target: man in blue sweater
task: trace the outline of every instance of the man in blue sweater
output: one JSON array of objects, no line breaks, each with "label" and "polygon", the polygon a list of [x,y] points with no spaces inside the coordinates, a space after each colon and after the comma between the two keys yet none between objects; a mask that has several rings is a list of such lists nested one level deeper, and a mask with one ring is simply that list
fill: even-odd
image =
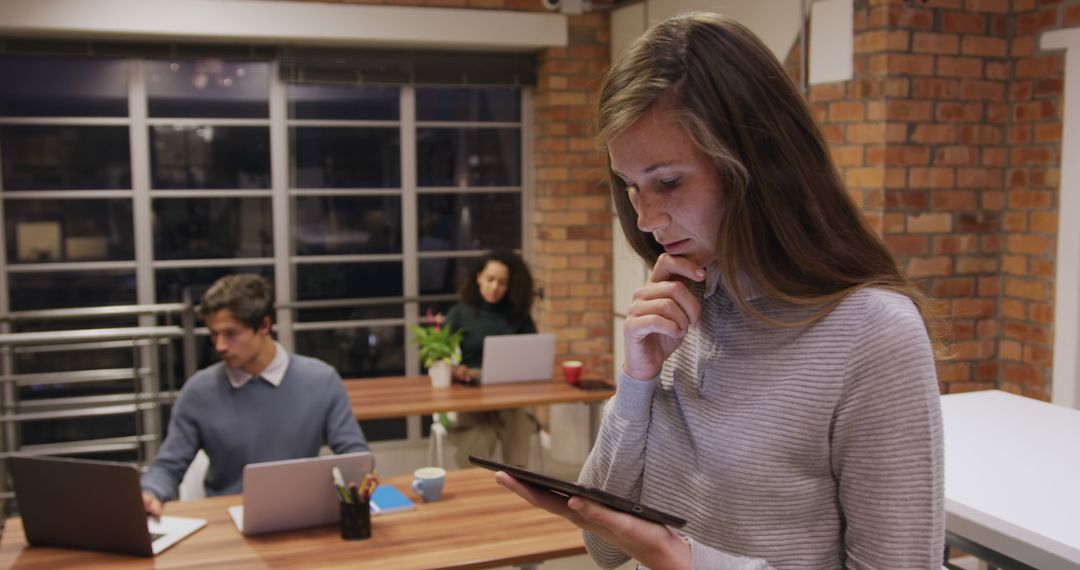
[{"label": "man in blue sweater", "polygon": [[160,516],[163,502],[174,499],[181,479],[199,449],[204,449],[211,460],[204,484],[207,496],[241,493],[243,467],[250,463],[318,456],[321,445],[327,443],[336,454],[369,450],[337,371],[318,359],[288,353],[271,336],[273,293],[268,281],[257,274],[228,275],[215,282],[200,300],[199,312],[210,331],[210,338],[222,361],[196,373],[185,384],[173,409],[165,440],[154,462],[140,480],[147,513]]}]

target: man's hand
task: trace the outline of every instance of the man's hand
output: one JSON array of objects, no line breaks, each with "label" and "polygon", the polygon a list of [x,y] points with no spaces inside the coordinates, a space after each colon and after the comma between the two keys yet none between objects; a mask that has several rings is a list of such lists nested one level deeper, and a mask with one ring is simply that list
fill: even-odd
[{"label": "man's hand", "polygon": [[147,491],[143,491],[142,495],[145,511],[146,509],[147,514],[154,516],[161,516],[163,512],[163,503],[153,494]]},{"label": "man's hand", "polygon": [[625,351],[624,372],[635,379],[648,380],[657,377],[664,362],[681,344],[690,327],[697,324],[700,317],[701,305],[686,285],[686,281],[702,282],[706,275],[705,270],[684,257],[665,254],[659,256],[647,283],[635,292],[624,326]]},{"label": "man's hand", "polygon": [[575,496],[567,500],[555,494],[533,488],[518,481],[504,472],[498,472],[495,477],[497,483],[511,490],[535,507],[543,509],[567,519],[579,527],[593,534],[624,552],[642,564],[654,570],[685,570],[691,567],[692,556],[689,544],[669,527],[614,510],[593,501]]}]

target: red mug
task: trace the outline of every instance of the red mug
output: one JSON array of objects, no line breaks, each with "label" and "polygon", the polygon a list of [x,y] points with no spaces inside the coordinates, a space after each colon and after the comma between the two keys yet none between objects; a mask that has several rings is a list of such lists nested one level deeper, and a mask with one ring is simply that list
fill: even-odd
[{"label": "red mug", "polygon": [[563,373],[567,383],[576,386],[580,386],[580,382],[584,367],[583,363],[581,361],[571,360],[569,361],[564,361],[562,364]]}]

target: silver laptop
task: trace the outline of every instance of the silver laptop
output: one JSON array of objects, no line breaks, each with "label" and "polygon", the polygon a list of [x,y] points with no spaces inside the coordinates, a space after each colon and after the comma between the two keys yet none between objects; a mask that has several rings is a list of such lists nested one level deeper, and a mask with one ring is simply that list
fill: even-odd
[{"label": "silver laptop", "polygon": [[550,381],[553,376],[555,353],[555,335],[550,333],[503,335],[494,335],[485,337],[481,372],[479,382],[485,384],[545,380]]},{"label": "silver laptop", "polygon": [[373,468],[374,460],[370,451],[336,455],[249,464],[243,470],[243,505],[229,507],[228,512],[240,532],[249,535],[329,524],[339,521],[340,512],[332,475],[332,467],[339,466],[346,482],[360,483]]},{"label": "silver laptop", "polygon": [[8,460],[20,513],[28,542],[33,545],[62,547],[147,556],[158,554],[206,525],[207,520],[174,516],[148,517],[144,509],[137,467],[128,464],[65,458],[14,456]]}]

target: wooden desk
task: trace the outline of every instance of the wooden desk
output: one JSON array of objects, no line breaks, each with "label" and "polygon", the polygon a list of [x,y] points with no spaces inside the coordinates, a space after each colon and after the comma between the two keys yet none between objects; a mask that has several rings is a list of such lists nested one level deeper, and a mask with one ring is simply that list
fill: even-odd
[{"label": "wooden desk", "polygon": [[1080,487],[1077,483],[1080,463],[1077,447],[1080,440],[1080,411],[998,391],[985,391],[943,396],[941,400],[944,421],[946,524],[950,543],[1002,568],[1019,567],[1012,561],[995,557],[1001,555],[1033,568],[1080,569]]},{"label": "wooden desk", "polygon": [[[156,557],[144,558],[26,545],[20,519],[9,519],[0,541],[0,568],[26,569],[71,568],[125,569],[130,568],[333,568],[338,567],[391,569],[482,568],[531,563],[585,553],[580,531],[568,521],[529,506],[517,496],[495,484],[492,471],[477,469],[449,471],[442,501],[428,504],[420,503],[415,511],[373,517],[373,538],[360,541],[343,541],[336,526],[318,527],[246,538],[234,528],[225,507],[240,503],[238,495],[167,504],[168,514],[209,519],[206,527]],[[390,481],[416,501],[416,496],[408,488],[412,476],[395,478]]]},{"label": "wooden desk", "polygon": [[614,390],[583,390],[562,382],[545,381],[473,386],[454,385],[448,388],[433,388],[428,376],[407,376],[364,379],[348,379],[343,381],[356,418],[360,420],[384,419],[413,415],[428,415],[438,412],[458,411],[463,412],[490,411],[553,404],[576,403],[597,403],[614,396]]}]

